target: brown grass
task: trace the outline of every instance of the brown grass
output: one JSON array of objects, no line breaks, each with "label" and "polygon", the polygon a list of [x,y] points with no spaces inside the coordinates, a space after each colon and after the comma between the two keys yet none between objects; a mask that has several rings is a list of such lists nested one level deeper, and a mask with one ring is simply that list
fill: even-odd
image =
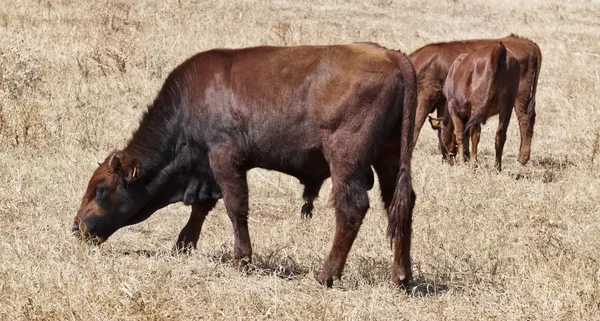
[{"label": "brown grass", "polygon": [[[596,1],[535,0],[491,3],[479,0],[437,1],[276,1],[143,1],[3,0],[0,15],[0,320],[57,320],[328,319],[600,319],[600,166],[598,142],[600,75],[600,4]],[[482,134],[480,157],[482,166],[476,170],[441,165],[434,134],[425,126],[414,156],[414,183],[418,197],[414,218],[413,257],[416,285],[410,296],[390,290],[388,282],[392,254],[385,237],[386,223],[376,189],[370,192],[372,207],[349,257],[343,279],[326,291],[313,282],[332,241],[334,222],[333,209],[328,201],[330,184],[323,188],[311,222],[300,221],[301,187],[294,178],[259,170],[251,172],[251,231],[255,254],[254,266],[243,276],[231,267],[232,229],[221,203],[207,220],[197,251],[189,256],[172,254],[170,250],[190,210],[181,204],[165,208],[143,223],[119,231],[100,249],[83,244],[70,235],[69,228],[87,181],[96,165],[111,149],[122,147],[170,70],[194,52],[216,47],[240,47],[264,44],[287,45],[372,41],[409,52],[430,42],[479,37],[500,37],[514,32],[538,42],[544,55],[538,90],[538,115],[531,162],[525,168],[516,163],[519,140],[516,120],[511,121],[502,174],[493,171],[493,138],[496,121],[490,121]]]}]

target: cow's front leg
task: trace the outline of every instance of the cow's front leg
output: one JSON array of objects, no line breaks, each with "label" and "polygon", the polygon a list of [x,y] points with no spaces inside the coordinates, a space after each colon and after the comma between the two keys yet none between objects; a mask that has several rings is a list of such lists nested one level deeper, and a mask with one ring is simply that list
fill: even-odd
[{"label": "cow's front leg", "polygon": [[208,200],[206,201],[193,203],[190,217],[187,223],[181,231],[175,246],[175,250],[187,252],[191,249],[195,249],[200,235],[203,223],[209,212],[213,209],[217,202],[217,200]]},{"label": "cow's front leg", "polygon": [[239,154],[232,147],[221,147],[212,150],[209,155],[212,169],[217,182],[221,188],[223,196],[223,200],[234,231],[234,266],[242,270],[247,264],[251,262],[252,250],[248,227],[248,188],[246,174],[246,170],[239,168],[236,164],[236,159],[239,159]]},{"label": "cow's front leg", "polygon": [[454,136],[456,141],[458,154],[456,157],[456,162],[465,162],[465,152],[464,148],[465,144],[465,137],[468,143],[468,136],[464,137],[464,124],[463,120],[459,117],[458,112],[458,107],[454,99],[450,99],[448,102],[448,111],[450,114],[454,127]]},{"label": "cow's front leg", "polygon": [[304,187],[303,198],[305,200],[305,204],[302,206],[301,213],[301,218],[312,218],[312,212],[314,208],[313,204],[315,199],[317,198],[322,185],[324,180],[311,180],[306,182]]}]

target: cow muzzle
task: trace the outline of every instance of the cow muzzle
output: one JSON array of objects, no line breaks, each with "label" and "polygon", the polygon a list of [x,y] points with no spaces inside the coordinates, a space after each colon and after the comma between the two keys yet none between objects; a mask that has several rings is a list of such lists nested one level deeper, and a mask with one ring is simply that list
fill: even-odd
[{"label": "cow muzzle", "polygon": [[74,221],[71,227],[72,234],[81,240],[89,242],[94,245],[99,245],[106,241],[106,237],[99,236],[94,234],[90,232],[90,228],[88,226],[83,220],[78,217],[75,217]]}]

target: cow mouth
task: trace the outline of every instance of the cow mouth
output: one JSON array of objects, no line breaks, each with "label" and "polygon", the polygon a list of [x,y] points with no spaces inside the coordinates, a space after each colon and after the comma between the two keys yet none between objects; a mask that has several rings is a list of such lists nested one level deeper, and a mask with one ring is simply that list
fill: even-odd
[{"label": "cow mouth", "polygon": [[93,234],[89,232],[86,224],[82,220],[76,219],[72,226],[71,230],[73,235],[79,239],[83,241],[89,242],[90,244],[98,246],[106,241],[107,237],[102,236]]},{"label": "cow mouth", "polygon": [[92,245],[98,246],[106,241],[106,238],[101,236],[95,235],[88,233],[84,233],[80,231],[79,231],[71,233],[80,240],[90,243]]}]

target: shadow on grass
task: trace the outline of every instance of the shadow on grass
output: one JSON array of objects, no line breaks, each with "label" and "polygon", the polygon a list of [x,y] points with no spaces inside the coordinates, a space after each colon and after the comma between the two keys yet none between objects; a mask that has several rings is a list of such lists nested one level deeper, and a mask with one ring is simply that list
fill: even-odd
[{"label": "shadow on grass", "polygon": [[248,272],[250,274],[265,275],[274,275],[283,279],[294,279],[305,276],[309,274],[309,268],[299,263],[293,258],[289,256],[285,257],[257,256],[249,267]]},{"label": "shadow on grass", "polygon": [[122,254],[127,256],[131,255],[131,256],[135,255],[148,258],[157,256],[165,253],[154,250],[134,250],[128,251],[126,250],[121,252]]},{"label": "shadow on grass", "polygon": [[545,169],[562,170],[567,168],[577,166],[573,161],[570,161],[566,156],[562,159],[558,158],[548,157],[544,157],[538,160],[531,160],[532,166],[535,167],[540,167]]},{"label": "shadow on grass", "polygon": [[[248,275],[276,276],[282,279],[294,279],[305,276],[309,273],[309,268],[297,262],[293,257],[280,254],[281,249],[263,255],[256,253],[253,254],[252,262],[245,267],[243,272]],[[183,250],[179,251],[173,250],[123,250],[119,252],[126,256],[137,256],[146,258],[164,256],[175,256],[184,258],[192,255],[196,255],[197,250]],[[220,249],[206,255],[210,261],[220,264],[229,265],[233,268],[233,249],[222,245]]]},{"label": "shadow on grass", "polygon": [[424,277],[416,278],[410,282],[407,293],[414,297],[426,297],[437,296],[444,293],[448,292],[450,288],[449,285],[442,280],[429,279]]},{"label": "shadow on grass", "polygon": [[[391,273],[391,261],[381,257],[360,257],[358,262],[352,271],[347,271],[350,272],[341,278],[345,280],[347,289],[355,289],[361,286],[370,286],[374,287],[386,283],[393,287],[390,279]],[[422,272],[421,267],[417,264],[413,264],[413,279],[409,282],[408,289],[404,292],[414,297],[426,297],[439,295],[449,291],[449,283],[442,277],[437,276],[432,279],[429,275]],[[405,291],[403,289],[399,289],[400,293]]]},{"label": "shadow on grass", "polygon": [[577,164],[570,160],[565,156],[564,158],[554,157],[543,157],[538,160],[530,160],[531,165],[534,170],[525,170],[525,172],[521,172],[511,175],[517,180],[525,179],[542,181],[544,183],[550,183],[558,181],[562,178],[563,172],[567,169],[577,166]]},{"label": "shadow on grass", "polygon": [[[275,251],[264,255],[262,255],[257,253],[253,254],[252,262],[245,267],[243,272],[248,275],[273,276],[288,280],[296,279],[308,275],[310,270],[309,268],[299,263],[292,256],[283,256],[278,254],[279,251]],[[232,265],[233,263],[233,254],[231,250],[227,251],[219,251],[219,252],[209,256],[212,261],[215,262]]]},{"label": "shadow on grass", "polygon": [[[252,262],[245,267],[243,273],[252,276],[274,276],[286,280],[294,280],[302,278],[314,273],[315,269],[300,263],[292,256],[280,254],[281,250],[276,250],[266,254],[254,253]],[[365,286],[376,286],[382,283],[389,283],[389,278],[391,266],[391,262],[382,258],[371,258],[359,257],[356,265],[341,277],[343,281],[336,281],[332,287],[343,290],[350,290]],[[410,282],[406,293],[413,297],[430,297],[449,292],[451,283],[457,283],[441,276],[431,277],[422,272],[418,266],[413,266],[415,277]],[[187,252],[144,250],[132,250],[130,251],[121,251],[122,255],[135,255],[146,258],[166,255],[185,257],[191,255],[195,251]],[[207,255],[208,259],[214,263],[226,265],[233,269],[233,250],[223,245],[221,249]],[[315,275],[311,276],[315,278],[315,286],[319,286]],[[461,287],[452,287],[454,292]]]}]

